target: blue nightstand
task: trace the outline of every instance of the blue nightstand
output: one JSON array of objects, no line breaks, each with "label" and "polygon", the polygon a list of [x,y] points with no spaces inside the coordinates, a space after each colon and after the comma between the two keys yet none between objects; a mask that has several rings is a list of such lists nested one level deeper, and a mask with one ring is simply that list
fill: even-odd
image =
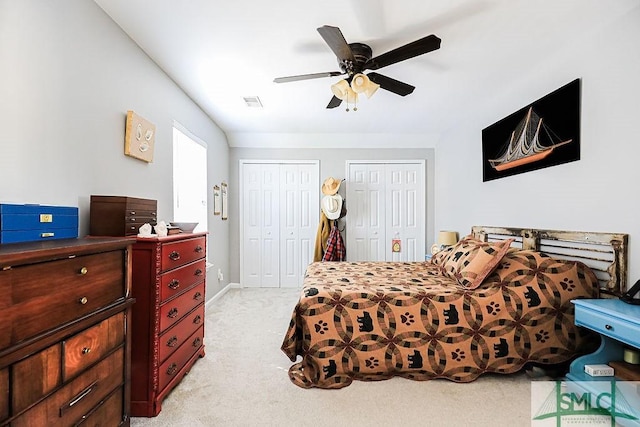
[{"label": "blue nightstand", "polygon": [[[575,306],[575,324],[599,333],[602,340],[600,346],[595,352],[575,359],[570,366],[570,372],[566,375],[568,389],[600,395],[610,390],[612,377],[591,377],[584,372],[584,365],[589,364],[606,364],[611,361],[618,361],[623,360],[624,348],[640,349],[640,306],[629,305],[617,299],[581,299],[572,301]],[[616,383],[617,387],[622,387],[622,394],[630,405],[632,414],[637,420],[616,417],[616,421],[619,425],[628,426],[640,426],[640,390],[636,383],[622,381]],[[630,413],[626,407],[618,409],[618,413]]]}]

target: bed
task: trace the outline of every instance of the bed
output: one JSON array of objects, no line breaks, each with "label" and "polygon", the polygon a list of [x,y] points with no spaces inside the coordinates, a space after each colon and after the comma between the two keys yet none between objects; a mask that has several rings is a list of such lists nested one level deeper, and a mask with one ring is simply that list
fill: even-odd
[{"label": "bed", "polygon": [[289,369],[290,380],[299,387],[333,389],[348,386],[354,380],[382,380],[397,376],[415,380],[444,378],[457,382],[469,382],[488,372],[508,374],[518,371],[530,363],[553,365],[571,360],[588,347],[589,340],[584,331],[574,325],[572,300],[618,294],[625,287],[627,234],[568,232],[561,231],[477,226],[457,244],[437,253],[429,262],[316,262],[308,266],[300,297],[294,309],[281,348],[294,364]]}]

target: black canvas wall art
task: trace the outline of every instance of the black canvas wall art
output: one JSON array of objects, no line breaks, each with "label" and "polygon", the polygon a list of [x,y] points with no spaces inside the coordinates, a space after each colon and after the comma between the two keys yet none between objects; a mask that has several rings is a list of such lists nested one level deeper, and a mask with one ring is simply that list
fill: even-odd
[{"label": "black canvas wall art", "polygon": [[580,79],[577,79],[482,130],[483,182],[574,161],[580,160]]}]

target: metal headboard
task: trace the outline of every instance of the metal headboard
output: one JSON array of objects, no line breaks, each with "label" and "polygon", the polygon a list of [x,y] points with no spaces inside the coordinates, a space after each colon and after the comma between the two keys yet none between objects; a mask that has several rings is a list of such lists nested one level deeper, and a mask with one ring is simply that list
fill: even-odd
[{"label": "metal headboard", "polygon": [[513,247],[538,251],[558,259],[564,259],[580,261],[589,266],[599,280],[601,293],[618,296],[626,290],[627,284],[627,262],[628,234],[615,233],[565,231],[525,228],[511,228],[484,226],[472,226],[472,233],[475,238],[484,241],[497,241],[514,238]]}]

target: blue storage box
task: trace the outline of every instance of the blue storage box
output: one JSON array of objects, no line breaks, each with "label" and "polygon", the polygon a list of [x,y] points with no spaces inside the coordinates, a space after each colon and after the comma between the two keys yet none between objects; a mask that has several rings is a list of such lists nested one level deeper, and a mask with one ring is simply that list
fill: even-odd
[{"label": "blue storage box", "polygon": [[20,205],[16,204],[0,204],[0,244],[55,239],[78,238],[78,207],[50,206],[31,204]]}]

